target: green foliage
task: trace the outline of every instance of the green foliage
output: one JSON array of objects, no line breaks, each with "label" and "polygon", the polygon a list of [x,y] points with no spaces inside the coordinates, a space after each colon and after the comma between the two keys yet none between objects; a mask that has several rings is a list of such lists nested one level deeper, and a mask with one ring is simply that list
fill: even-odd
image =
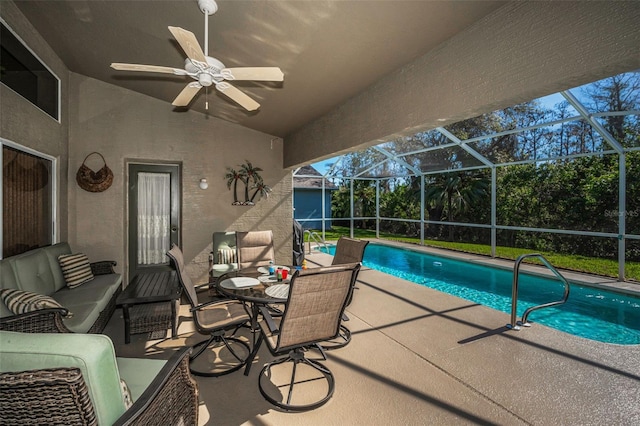
[{"label": "green foliage", "polygon": [[[509,163],[496,167],[496,222],[498,226],[514,228],[497,231],[499,251],[509,258],[517,258],[517,253],[539,251],[552,258],[559,255],[566,268],[617,276],[618,242],[617,238],[553,232],[567,230],[581,232],[617,234],[620,228],[620,218],[625,218],[625,235],[640,235],[640,151],[628,151],[620,156],[609,142],[612,138],[625,148],[640,148],[640,114],[593,115],[588,119],[572,120],[576,113],[568,101],[562,101],[552,109],[545,108],[535,100],[449,125],[444,131],[434,130],[400,138],[378,149],[372,148],[345,156],[338,167],[338,174],[345,177],[332,197],[333,225],[343,225],[336,218],[356,218],[355,225],[363,231],[376,229],[376,217],[380,216],[379,230],[396,238],[414,239],[420,235],[420,223],[401,221],[420,219],[421,194],[425,200],[425,236],[434,244],[462,244],[467,250],[470,243],[476,243],[480,252],[489,250],[490,232],[485,228],[446,224],[454,223],[490,225],[491,221],[491,169],[468,169],[481,162],[451,143],[448,132],[461,140],[475,139],[467,145],[495,164]],[[608,78],[577,90],[581,102],[589,112],[640,111],[640,73],[633,72]],[[394,168],[385,153],[420,153],[401,157],[408,170],[424,170],[425,192],[420,194],[420,178],[414,176],[379,180],[379,215],[376,211],[376,180],[359,179],[353,180],[353,213],[351,207],[350,176],[389,176]],[[627,240],[625,254],[630,263],[626,271],[637,271],[635,263],[640,262],[640,240]],[[625,161],[626,174],[624,207],[620,206],[620,159]],[[418,152],[425,148],[439,147],[448,144],[446,148]],[[588,120],[597,120],[602,127],[592,126]],[[550,232],[533,232],[525,228],[550,230]],[[511,132],[524,127],[528,130]]]}]

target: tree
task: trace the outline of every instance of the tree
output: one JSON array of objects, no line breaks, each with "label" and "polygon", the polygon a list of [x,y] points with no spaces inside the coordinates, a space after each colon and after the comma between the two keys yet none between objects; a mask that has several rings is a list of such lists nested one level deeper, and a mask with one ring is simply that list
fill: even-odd
[{"label": "tree", "polygon": [[[425,189],[425,200],[428,206],[438,208],[446,217],[447,222],[453,222],[455,217],[458,213],[467,211],[472,205],[480,201],[488,196],[489,182],[483,177],[478,177],[470,173],[460,172],[451,172],[437,175],[428,185]],[[449,240],[453,241],[453,226],[448,226],[449,232]]]}]

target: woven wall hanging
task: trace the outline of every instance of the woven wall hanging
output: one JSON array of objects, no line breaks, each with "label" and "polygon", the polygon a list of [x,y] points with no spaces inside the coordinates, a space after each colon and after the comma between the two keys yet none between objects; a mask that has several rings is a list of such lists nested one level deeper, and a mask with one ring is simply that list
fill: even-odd
[{"label": "woven wall hanging", "polygon": [[[76,180],[79,186],[83,189],[90,192],[103,192],[111,186],[113,182],[113,171],[108,167],[104,158],[99,152],[92,152],[86,156],[76,175]],[[84,164],[93,153],[99,155],[104,163],[104,165],[99,171],[95,172]]]}]

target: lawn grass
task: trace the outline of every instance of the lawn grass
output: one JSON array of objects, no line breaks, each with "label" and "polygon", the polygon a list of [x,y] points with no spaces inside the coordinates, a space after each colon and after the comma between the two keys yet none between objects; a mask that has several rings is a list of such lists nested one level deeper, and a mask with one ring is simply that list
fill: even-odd
[{"label": "lawn grass", "polygon": [[[616,260],[540,251],[536,251],[544,256],[556,268],[615,278],[618,276],[618,264]],[[462,252],[490,256],[492,248],[488,245],[432,240],[424,240],[425,246],[447,249]],[[496,258],[514,260],[523,254],[532,253],[531,249],[496,246]],[[627,262],[625,266],[626,280],[640,281],[640,262]],[[350,236],[349,228],[335,226],[330,230],[325,231],[325,240],[336,240],[341,236]],[[383,239],[420,245],[420,239],[380,232],[380,238]],[[354,238],[376,238],[376,232],[371,230],[354,229]],[[527,259],[526,262],[540,263],[534,259]],[[308,241],[308,234],[305,234],[305,241]],[[316,231],[320,236],[322,231]]]}]

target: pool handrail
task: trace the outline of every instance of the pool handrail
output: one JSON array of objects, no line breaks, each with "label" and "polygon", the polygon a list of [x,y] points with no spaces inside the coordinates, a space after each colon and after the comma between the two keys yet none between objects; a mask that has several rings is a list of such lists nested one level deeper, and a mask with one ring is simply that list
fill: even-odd
[{"label": "pool handrail", "polygon": [[[305,230],[302,235],[307,234],[309,235],[308,242],[308,251],[310,255],[311,253],[311,240],[313,240],[316,244],[318,246],[322,245],[327,253],[328,253],[328,247],[325,241],[324,240],[317,232],[309,230]],[[303,240],[304,242],[304,237]]]},{"label": "pool handrail", "polygon": [[[516,330],[520,330],[520,326],[530,327],[530,324],[526,321],[530,313],[536,310],[562,304],[566,302],[569,296],[570,290],[570,285],[568,281],[542,254],[536,253],[520,255],[516,260],[514,267],[512,290],[512,299],[511,320],[510,324],[507,324],[507,328]],[[561,300],[538,305],[528,308],[523,314],[521,321],[517,322],[516,319],[517,315],[518,283],[520,264],[527,258],[534,258],[534,257],[541,261],[557,278],[561,280],[564,285],[564,292],[563,297]]]}]

